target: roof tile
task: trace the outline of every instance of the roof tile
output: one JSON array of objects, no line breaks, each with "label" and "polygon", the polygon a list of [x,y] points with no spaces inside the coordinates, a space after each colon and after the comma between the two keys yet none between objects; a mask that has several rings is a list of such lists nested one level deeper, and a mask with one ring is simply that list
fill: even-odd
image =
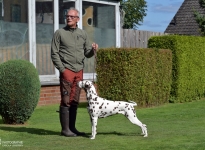
[{"label": "roof tile", "polygon": [[170,23],[167,27],[165,31],[165,33],[179,34],[184,35],[200,35],[200,30],[198,26],[198,24],[195,19],[194,14],[195,11],[199,12],[201,14],[205,15],[205,9],[201,7],[198,1],[199,0],[184,0],[184,1],[179,9],[173,18]]}]

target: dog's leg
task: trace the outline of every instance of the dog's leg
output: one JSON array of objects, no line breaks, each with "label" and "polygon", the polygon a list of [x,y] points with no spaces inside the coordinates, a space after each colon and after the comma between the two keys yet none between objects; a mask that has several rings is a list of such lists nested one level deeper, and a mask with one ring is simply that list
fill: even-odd
[{"label": "dog's leg", "polygon": [[97,119],[99,118],[95,117],[92,117],[92,134],[91,139],[95,139],[95,137],[97,133]]},{"label": "dog's leg", "polygon": [[89,107],[88,105],[87,110],[90,117],[90,120],[92,126],[92,122],[91,113]]},{"label": "dog's leg", "polygon": [[143,123],[137,118],[136,113],[136,112],[133,106],[129,106],[131,107],[127,107],[127,109],[125,111],[125,115],[130,121],[132,123],[140,127],[142,131],[142,136],[143,134],[145,138],[146,137],[148,136],[147,129],[146,125],[145,124],[141,124]]},{"label": "dog's leg", "polygon": [[140,127],[142,131],[142,136],[143,134],[145,138],[146,137],[148,136],[147,129],[146,125],[144,124],[142,124],[142,123],[136,116],[128,115],[129,114],[125,115],[130,121],[132,123]]},{"label": "dog's leg", "polygon": [[145,136],[143,137],[148,137],[147,128],[145,124],[142,124],[142,128],[141,126],[142,130],[142,134]]},{"label": "dog's leg", "polygon": [[131,120],[133,121],[130,120],[133,124],[138,125],[140,127],[142,131],[142,135],[145,137],[149,136],[148,135],[147,132],[147,128],[145,124],[143,124],[139,121],[137,117],[134,119]]}]

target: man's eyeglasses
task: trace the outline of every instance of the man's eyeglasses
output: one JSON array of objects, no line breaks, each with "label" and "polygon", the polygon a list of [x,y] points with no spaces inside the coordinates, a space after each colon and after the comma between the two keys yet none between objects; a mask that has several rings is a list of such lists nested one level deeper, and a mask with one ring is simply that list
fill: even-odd
[{"label": "man's eyeglasses", "polygon": [[67,15],[64,17],[69,18],[70,16],[71,19],[78,18],[80,17],[76,16]]}]

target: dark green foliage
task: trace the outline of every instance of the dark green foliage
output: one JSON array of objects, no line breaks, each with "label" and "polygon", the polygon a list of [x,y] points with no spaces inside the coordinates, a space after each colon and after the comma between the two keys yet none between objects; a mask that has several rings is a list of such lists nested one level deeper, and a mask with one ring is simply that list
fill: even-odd
[{"label": "dark green foliage", "polygon": [[11,124],[21,124],[28,120],[37,105],[40,95],[40,90],[41,86],[40,83],[39,76],[36,69],[33,64],[27,61],[23,60],[10,60],[0,65],[0,115],[1,115],[4,122],[4,123]]},{"label": "dark green foliage", "polygon": [[126,29],[134,29],[132,28],[137,29],[139,24],[140,25],[142,24],[139,22],[143,22],[144,15],[145,16],[146,16],[147,6],[147,2],[144,0],[121,0],[120,3],[123,10],[125,11],[124,22],[123,28]]},{"label": "dark green foliage", "polygon": [[201,7],[204,8],[205,8],[205,0],[198,0]]},{"label": "dark green foliage", "polygon": [[[204,36],[205,36],[205,15],[198,13],[200,12],[195,11],[194,13],[195,19],[198,24],[199,27],[201,31],[201,35]],[[201,7],[205,9],[205,0],[198,0]]]},{"label": "dark green foliage", "polygon": [[195,100],[200,98],[204,96],[205,88],[205,75],[204,77],[205,71],[205,38],[203,37],[189,36],[167,35],[168,36],[161,36],[151,37],[148,42],[148,47],[151,48],[161,48],[168,49],[172,50],[173,58],[173,63],[172,80],[171,93],[171,97],[170,101],[173,102],[183,102]]},{"label": "dark green foliage", "polygon": [[170,50],[137,49],[135,48],[131,49],[121,48],[109,48],[107,49],[101,49],[98,51],[97,68],[97,82],[99,94],[102,97],[112,100],[122,100],[126,101],[131,100],[135,101],[141,106],[150,106],[157,105],[168,102],[169,98],[171,82],[171,77],[172,55]]}]

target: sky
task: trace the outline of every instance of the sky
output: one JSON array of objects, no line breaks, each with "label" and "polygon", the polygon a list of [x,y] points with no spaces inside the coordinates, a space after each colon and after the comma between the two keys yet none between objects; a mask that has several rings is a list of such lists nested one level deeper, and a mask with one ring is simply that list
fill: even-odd
[{"label": "sky", "polygon": [[147,15],[145,16],[143,20],[142,25],[138,26],[138,30],[152,31],[157,32],[164,32],[178,10],[184,1],[185,0],[145,0],[147,3],[147,12],[146,10]]}]

